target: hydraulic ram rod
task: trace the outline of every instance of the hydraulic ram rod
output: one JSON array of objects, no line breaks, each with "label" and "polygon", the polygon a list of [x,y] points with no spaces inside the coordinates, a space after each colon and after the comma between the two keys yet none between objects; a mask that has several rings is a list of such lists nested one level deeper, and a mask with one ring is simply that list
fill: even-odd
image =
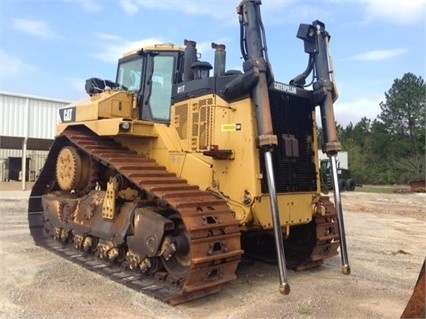
[{"label": "hydraulic ram rod", "polygon": [[330,80],[330,76],[334,71],[330,70],[328,46],[329,44],[329,34],[325,29],[325,25],[316,20],[313,24],[315,31],[317,50],[315,54],[314,62],[316,70],[318,82],[314,83],[314,89],[321,92],[324,96],[319,103],[324,136],[324,145],[322,146],[323,152],[327,154],[330,159],[331,165],[335,204],[339,226],[340,246],[342,261],[342,273],[346,274],[350,274],[350,269],[347,252],[343,215],[338,179],[336,156],[341,147],[340,143],[338,139],[334,113],[333,101],[336,97],[336,93],[333,99],[333,93],[335,93],[335,83]]},{"label": "hydraulic ram rod", "polygon": [[272,163],[272,153],[268,151],[264,153],[265,159],[267,178],[271,204],[274,229],[274,237],[277,250],[277,255],[280,281],[279,292],[286,295],[290,293],[290,287],[287,278],[286,260],[285,259],[283,239],[279,213],[275,186],[275,182]]},{"label": "hydraulic ram rod", "polygon": [[260,12],[261,0],[243,0],[237,8],[241,26],[241,46],[242,52],[245,62],[245,70],[252,70],[259,76],[256,84],[252,89],[252,97],[255,108],[258,133],[257,141],[257,145],[264,154],[271,207],[273,225],[280,279],[279,291],[283,294],[289,294],[290,288],[288,282],[283,239],[277,195],[275,187],[274,171],[271,153],[278,143],[277,137],[273,132],[268,86],[268,80],[272,82],[272,74],[268,60],[265,34]]},{"label": "hydraulic ram rod", "polygon": [[317,81],[313,83],[314,96],[318,105],[319,103],[324,140],[322,147],[322,151],[329,157],[332,170],[332,177],[336,210],[337,214],[339,229],[341,257],[342,257],[342,271],[345,275],[350,273],[347,251],[342,208],[338,179],[336,156],[341,149],[341,145],[338,139],[334,113],[334,108],[333,104],[338,96],[337,90],[334,79],[334,72],[328,46],[330,37],[323,23],[317,20],[310,25],[306,24],[300,24],[297,37],[304,41],[305,52],[309,54],[309,63],[307,69],[300,75],[296,77],[293,81],[299,84],[304,84],[309,71],[314,67]]},{"label": "hydraulic ram rod", "polygon": [[333,189],[338,222],[339,227],[340,245],[341,254],[342,270],[342,274],[350,274],[350,268],[348,258],[346,243],[346,238],[344,225],[343,218],[343,213],[339,185],[338,181],[337,166],[336,156],[332,155],[330,158],[332,173]]}]

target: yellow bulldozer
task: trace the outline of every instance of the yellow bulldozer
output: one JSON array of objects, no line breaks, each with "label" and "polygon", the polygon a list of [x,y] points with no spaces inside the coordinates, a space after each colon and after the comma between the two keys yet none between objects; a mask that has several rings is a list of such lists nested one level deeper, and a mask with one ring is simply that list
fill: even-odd
[{"label": "yellow bulldozer", "polygon": [[[185,40],[184,47],[168,44],[151,45],[125,54],[119,61],[115,82],[92,77],[86,81],[87,99],[62,107],[56,137],[40,175],[30,195],[28,216],[30,229],[35,243],[79,264],[144,293],[174,305],[218,292],[224,284],[235,279],[237,267],[244,256],[277,262],[279,271],[279,291],[284,294],[291,292],[287,277],[287,268],[300,270],[321,265],[325,259],[337,255],[340,246],[343,274],[350,274],[345,238],[342,208],[337,180],[336,156],[340,149],[335,123],[333,104],[337,96],[329,48],[330,36],[321,21],[300,25],[297,33],[309,58],[306,70],[286,84],[275,80],[269,60],[264,27],[260,15],[261,0],[243,0],[237,7],[241,38],[242,70],[226,70],[226,45],[211,43],[216,56],[213,64],[199,60],[195,41]],[[321,114],[324,142],[321,149],[329,156],[334,178],[334,203],[320,193],[316,114],[318,107]],[[312,73],[312,82],[306,84],[306,80]]]}]

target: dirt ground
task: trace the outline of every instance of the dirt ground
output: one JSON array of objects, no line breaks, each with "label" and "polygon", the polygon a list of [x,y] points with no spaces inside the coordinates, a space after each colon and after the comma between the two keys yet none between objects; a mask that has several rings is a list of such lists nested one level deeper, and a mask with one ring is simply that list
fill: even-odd
[{"label": "dirt ground", "polygon": [[82,268],[34,245],[27,226],[26,201],[25,196],[16,197],[13,192],[1,192],[0,199],[0,276],[0,318],[176,318],[399,318],[410,296],[426,254],[425,218],[426,214],[426,194],[379,194],[356,192],[342,194],[349,257],[352,273],[348,276],[341,273],[339,255],[327,260],[323,266],[300,273],[289,271],[290,295],[284,296],[278,293],[278,267],[256,262],[253,266],[245,265],[239,267],[237,280],[224,286],[221,293],[174,307],[167,305]]}]

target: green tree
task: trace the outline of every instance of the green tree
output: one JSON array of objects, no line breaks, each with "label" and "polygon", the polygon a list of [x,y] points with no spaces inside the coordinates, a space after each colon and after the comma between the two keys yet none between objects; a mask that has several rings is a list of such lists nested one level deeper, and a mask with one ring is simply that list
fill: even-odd
[{"label": "green tree", "polygon": [[385,95],[385,101],[380,103],[381,113],[378,117],[383,123],[386,130],[390,135],[394,144],[394,154],[400,161],[399,165],[409,171],[410,178],[419,178],[424,177],[425,148],[424,144],[425,140],[425,115],[426,93],[426,86],[422,77],[418,77],[411,73],[407,73],[400,79],[395,79],[391,89]]},{"label": "green tree", "polygon": [[[340,142],[342,143],[342,151],[348,151],[350,168],[352,176],[359,181],[364,183],[381,184],[406,183],[412,180],[425,178],[425,165],[426,159],[425,152],[426,112],[425,108],[426,100],[426,86],[424,80],[411,73],[405,73],[401,79],[395,79],[393,84],[389,91],[385,93],[385,101],[380,103],[381,113],[376,119],[371,120],[364,117],[356,124],[351,123],[345,127],[338,124],[336,125]],[[320,127],[317,137],[322,141],[322,131]]]}]

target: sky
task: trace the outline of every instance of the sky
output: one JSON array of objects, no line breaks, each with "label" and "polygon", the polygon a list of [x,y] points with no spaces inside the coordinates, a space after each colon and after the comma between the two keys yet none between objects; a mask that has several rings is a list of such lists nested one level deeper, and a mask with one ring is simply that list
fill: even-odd
[{"label": "sky", "polygon": [[[195,40],[202,60],[214,63],[211,42],[227,45],[226,69],[241,69],[242,62],[239,41],[239,24],[236,8],[240,1],[217,0],[0,0],[0,91],[70,101],[79,100],[87,96],[84,87],[86,79],[93,77],[115,80],[117,60],[126,52],[156,43],[171,43],[183,46],[184,39]],[[363,117],[373,120],[380,114],[380,104],[396,79],[400,79],[407,71],[425,79],[426,67],[426,0],[392,0],[372,1],[318,0],[314,1],[262,0],[261,10],[269,53],[275,80],[287,83],[306,68],[308,55],[304,52],[302,40],[295,38],[300,23],[311,23],[316,20],[322,21],[331,36],[330,47],[339,97],[334,106],[337,123],[345,126],[351,123],[356,124]]]}]

